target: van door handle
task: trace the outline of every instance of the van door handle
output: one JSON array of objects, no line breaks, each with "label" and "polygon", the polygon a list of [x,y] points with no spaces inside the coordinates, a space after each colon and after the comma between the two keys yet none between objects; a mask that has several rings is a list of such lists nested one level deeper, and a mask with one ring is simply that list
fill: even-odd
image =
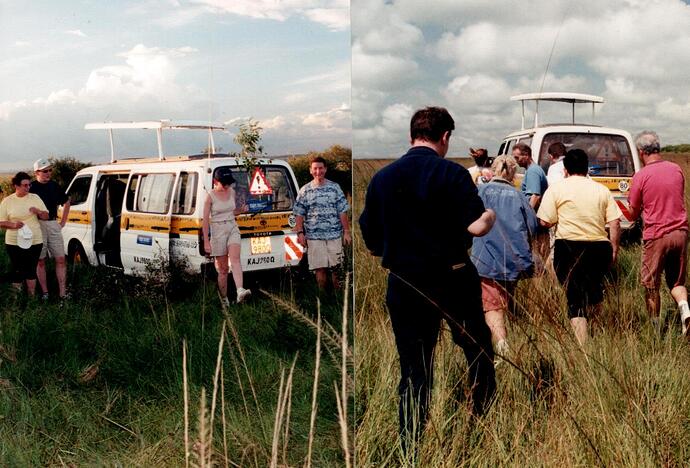
[{"label": "van door handle", "polygon": [[164,230],[168,230],[168,227],[166,226],[151,226],[151,230],[152,229],[160,231]]},{"label": "van door handle", "polygon": [[130,225],[130,221],[129,217],[126,217],[125,220],[125,225],[124,229],[127,230],[129,229]]},{"label": "van door handle", "polygon": [[184,232],[188,232],[199,231],[199,228],[197,227],[183,227],[185,228],[180,228],[179,231]]}]

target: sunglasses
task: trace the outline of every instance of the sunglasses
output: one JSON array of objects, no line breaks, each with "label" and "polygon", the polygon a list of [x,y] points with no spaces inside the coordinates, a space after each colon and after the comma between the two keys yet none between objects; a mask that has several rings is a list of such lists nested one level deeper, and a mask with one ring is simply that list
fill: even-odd
[{"label": "sunglasses", "polygon": [[35,172],[44,173],[48,173],[52,172],[52,168],[47,168],[49,169],[44,169],[38,170]]}]

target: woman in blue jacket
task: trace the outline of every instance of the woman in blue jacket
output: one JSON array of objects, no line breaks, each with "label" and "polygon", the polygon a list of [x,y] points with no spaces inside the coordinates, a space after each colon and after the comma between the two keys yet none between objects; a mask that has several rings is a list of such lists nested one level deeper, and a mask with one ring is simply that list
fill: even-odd
[{"label": "woman in blue jacket", "polygon": [[496,214],[496,223],[486,236],[473,238],[472,261],[476,266],[481,279],[483,308],[486,322],[490,329],[496,353],[500,356],[505,354],[509,351],[505,322],[505,315],[511,303],[519,278],[532,275],[534,265],[530,244],[530,240],[537,230],[538,222],[534,211],[525,198],[512,184],[518,166],[516,160],[511,156],[498,156],[491,167],[494,176],[488,184],[484,184],[479,187],[479,194],[486,208],[494,210]]}]

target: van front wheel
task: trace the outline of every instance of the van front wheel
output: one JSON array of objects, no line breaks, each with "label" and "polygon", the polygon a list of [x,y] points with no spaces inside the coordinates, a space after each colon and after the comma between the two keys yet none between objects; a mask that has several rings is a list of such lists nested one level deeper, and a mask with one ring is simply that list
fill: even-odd
[{"label": "van front wheel", "polygon": [[68,251],[68,262],[72,265],[89,265],[89,261],[87,256],[83,247],[80,243],[75,241],[75,242],[70,243]]}]

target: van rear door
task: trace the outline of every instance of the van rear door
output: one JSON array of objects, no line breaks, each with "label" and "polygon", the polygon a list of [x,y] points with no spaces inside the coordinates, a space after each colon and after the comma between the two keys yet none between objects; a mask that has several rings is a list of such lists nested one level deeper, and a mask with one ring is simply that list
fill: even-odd
[{"label": "van rear door", "polygon": [[122,214],[121,245],[121,258],[125,273],[136,274],[145,274],[149,268],[167,264],[170,256],[171,202],[174,184],[177,176],[176,170],[163,170],[157,171],[136,171],[131,174],[128,182],[125,207]]}]

